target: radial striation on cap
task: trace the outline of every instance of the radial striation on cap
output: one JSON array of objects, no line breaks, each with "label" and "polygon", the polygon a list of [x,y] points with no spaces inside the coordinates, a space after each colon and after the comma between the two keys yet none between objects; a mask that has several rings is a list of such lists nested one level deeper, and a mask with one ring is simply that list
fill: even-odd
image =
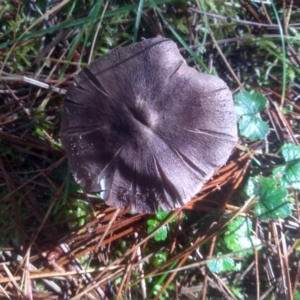
[{"label": "radial striation on cap", "polygon": [[142,41],[114,51],[93,62],[76,77],[74,86],[69,88],[63,108],[61,127],[61,139],[69,161],[70,168],[77,183],[89,192],[99,192],[102,199],[109,205],[124,209],[130,207],[131,211],[143,213],[153,213],[160,207],[164,212],[182,206],[189,201],[221,166],[225,164],[237,141],[237,132],[235,112],[231,93],[224,81],[215,76],[200,73],[186,64],[175,43],[171,40],[159,37]]}]

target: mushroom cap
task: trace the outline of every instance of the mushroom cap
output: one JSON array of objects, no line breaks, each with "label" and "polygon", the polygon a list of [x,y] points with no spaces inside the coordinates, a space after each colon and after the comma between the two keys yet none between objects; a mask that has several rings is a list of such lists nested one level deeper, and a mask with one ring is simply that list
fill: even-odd
[{"label": "mushroom cap", "polygon": [[200,73],[186,64],[175,43],[168,39],[159,37],[142,41],[114,51],[98,59],[82,70],[75,79],[75,84],[68,89],[63,109],[61,128],[61,140],[67,154],[71,170],[77,183],[90,192],[99,192],[102,199],[109,205],[124,209],[130,207],[132,211],[143,213],[154,213],[159,207],[165,212],[184,205],[199,191],[203,185],[227,160],[237,141],[236,117],[231,93],[224,81],[215,76]]}]

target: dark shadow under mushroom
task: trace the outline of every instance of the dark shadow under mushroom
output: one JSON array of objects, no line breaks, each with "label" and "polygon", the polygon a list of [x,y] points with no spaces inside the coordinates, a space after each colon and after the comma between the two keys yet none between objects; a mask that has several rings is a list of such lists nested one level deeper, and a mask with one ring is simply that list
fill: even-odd
[{"label": "dark shadow under mushroom", "polygon": [[225,164],[237,140],[236,118],[231,93],[224,81],[215,76],[200,73],[186,65],[175,43],[168,39],[158,37],[143,41],[114,51],[95,61],[81,72],[75,79],[75,85],[69,88],[63,109],[61,128],[61,139],[69,160],[70,167],[76,181],[88,191],[98,192],[108,205],[124,208],[130,207],[132,211],[147,213],[155,212],[159,206],[166,211],[184,205],[196,194],[215,171]]}]

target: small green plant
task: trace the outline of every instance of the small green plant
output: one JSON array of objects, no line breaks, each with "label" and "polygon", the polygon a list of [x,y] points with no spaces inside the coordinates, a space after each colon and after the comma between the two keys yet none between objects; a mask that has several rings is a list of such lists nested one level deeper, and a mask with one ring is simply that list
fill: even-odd
[{"label": "small green plant", "polygon": [[299,290],[296,290],[294,294],[294,300],[300,300],[300,294]]},{"label": "small green plant", "polygon": [[266,107],[267,101],[264,97],[256,93],[241,92],[236,94],[234,98],[237,117],[238,117],[238,122],[240,135],[245,137],[252,141],[260,140],[265,139],[269,131],[269,127],[267,123],[260,119],[259,114],[262,110]]},{"label": "small green plant", "polygon": [[60,220],[65,220],[69,221],[67,223],[69,228],[76,228],[82,226],[88,222],[91,218],[90,216],[91,210],[89,203],[87,201],[75,198],[76,199],[71,199],[65,204],[60,207],[59,211],[56,212],[55,219],[59,221]]},{"label": "small green plant", "polygon": [[[225,257],[227,258],[221,258],[214,260],[209,261],[207,264],[207,266],[210,271],[218,274],[223,272],[230,271],[234,270],[236,265],[235,264],[234,260],[230,257]],[[223,254],[221,252],[217,254],[217,258],[218,257]]]},{"label": "small green plant", "polygon": [[[166,212],[159,211],[150,219],[148,219],[147,224],[147,233],[151,233],[152,232],[168,217],[170,213]],[[159,230],[159,231],[155,233],[153,237],[155,241],[162,241],[166,240],[168,233],[168,227],[167,225],[163,225]],[[176,221],[178,217],[174,217],[170,222],[171,223]]]},{"label": "small green plant", "polygon": [[279,179],[282,186],[289,188],[290,187],[297,189],[300,189],[300,147],[290,143],[286,144],[284,144],[281,148],[281,152],[283,156],[285,161],[285,165],[283,166],[278,167],[274,169],[273,174],[274,175]]},{"label": "small green plant", "polygon": [[162,264],[167,261],[168,256],[168,252],[164,251],[160,251],[162,252],[155,253],[150,259],[150,263],[155,267],[159,267]]},{"label": "small green plant", "polygon": [[[171,283],[162,293],[159,297],[160,300],[170,299],[171,295],[168,293],[175,290],[175,287],[173,283]],[[159,284],[154,285],[154,286],[152,290],[153,295],[156,296],[161,292],[163,286]]]},{"label": "small green plant", "polygon": [[69,227],[73,228],[74,227],[82,226],[90,219],[87,217],[91,210],[88,202],[83,200],[77,199],[75,199],[70,201],[70,206],[69,210],[67,210],[66,214],[66,218],[69,219],[75,218],[76,220],[68,222],[69,226]]},{"label": "small green plant", "polygon": [[[235,256],[244,258],[249,256],[253,254],[253,248],[258,247],[262,242],[252,234],[252,223],[250,219],[246,217],[238,217],[229,223],[222,240],[221,244],[218,245],[218,249],[222,250],[215,256],[220,259],[208,261],[207,266],[210,271],[218,274],[223,272],[230,271],[236,271],[240,270],[242,266],[240,262],[236,263],[231,257],[223,257],[228,250],[235,252]],[[224,250],[226,246],[227,250]]]},{"label": "small green plant", "polygon": [[286,188],[282,187],[277,179],[266,177],[260,175],[255,177],[250,177],[245,188],[246,194],[250,197],[257,196],[257,202],[255,206],[255,216],[261,219],[273,219],[284,218],[288,217],[291,213],[292,207],[292,203],[286,199],[288,194]]},{"label": "small green plant", "polygon": [[293,207],[292,198],[288,196],[288,192],[287,188],[291,188],[300,189],[300,147],[290,143],[283,145],[280,149],[281,152],[285,161],[284,165],[280,166],[274,168],[272,177],[265,177],[261,175],[250,177],[244,189],[245,193],[250,197],[257,197],[257,201],[255,207],[255,216],[261,219],[272,219],[285,218],[291,215]]},{"label": "small green plant", "polygon": [[253,248],[259,246],[261,242],[252,233],[252,222],[249,218],[245,217],[238,217],[230,222],[226,231],[224,240],[227,248],[234,252],[238,252],[236,255],[240,257],[246,257],[253,254]]}]

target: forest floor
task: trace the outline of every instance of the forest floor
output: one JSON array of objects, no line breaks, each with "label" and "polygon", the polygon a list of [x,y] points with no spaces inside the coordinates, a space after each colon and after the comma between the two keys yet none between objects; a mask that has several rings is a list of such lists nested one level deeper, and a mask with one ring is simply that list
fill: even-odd
[{"label": "forest floor", "polygon": [[[300,299],[300,214],[299,205],[300,171],[299,123],[300,117],[300,4],[298,0],[290,1],[213,0],[169,1],[162,0],[138,1],[104,0],[22,1],[17,0],[0,2],[0,267],[0,299],[17,299]],[[232,92],[236,107],[239,135],[239,141],[228,161],[204,186],[194,198],[183,207],[168,213],[138,214],[106,206],[96,193],[87,193],[76,184],[68,167],[68,161],[60,140],[60,120],[65,91],[73,84],[75,75],[92,61],[117,48],[160,35],[174,40],[188,64],[201,72],[218,75],[226,82]]]}]

